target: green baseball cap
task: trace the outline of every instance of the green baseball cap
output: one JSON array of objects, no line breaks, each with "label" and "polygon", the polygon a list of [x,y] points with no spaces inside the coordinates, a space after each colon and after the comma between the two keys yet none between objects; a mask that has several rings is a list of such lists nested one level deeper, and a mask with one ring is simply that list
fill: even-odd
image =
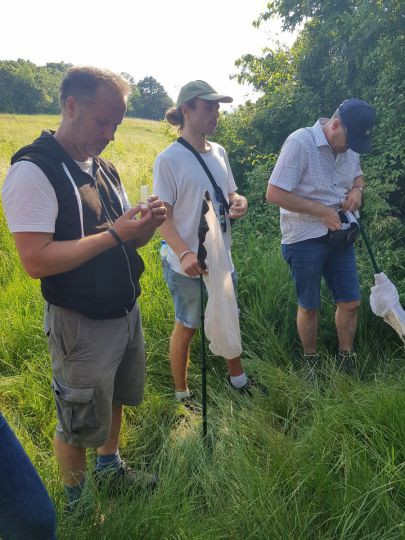
[{"label": "green baseball cap", "polygon": [[176,106],[177,110],[183,104],[197,97],[206,100],[211,101],[215,101],[227,103],[231,103],[234,99],[232,97],[217,93],[209,84],[204,81],[200,80],[194,80],[184,85],[180,90],[179,95],[177,99]]}]

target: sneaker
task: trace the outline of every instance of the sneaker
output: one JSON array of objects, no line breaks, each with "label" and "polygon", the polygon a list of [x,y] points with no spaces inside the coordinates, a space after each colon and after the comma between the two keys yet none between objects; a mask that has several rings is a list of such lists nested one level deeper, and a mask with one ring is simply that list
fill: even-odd
[{"label": "sneaker", "polygon": [[320,360],[320,356],[319,353],[309,354],[303,353],[302,356],[302,366],[305,367],[315,368],[319,367]]},{"label": "sneaker", "polygon": [[321,365],[320,360],[320,356],[318,353],[310,354],[302,353],[297,360],[296,363],[299,373],[301,379],[309,383],[318,383],[322,371],[319,369]]},{"label": "sneaker", "polygon": [[190,395],[179,400],[177,400],[177,402],[182,404],[188,410],[195,413],[200,413],[201,411],[201,406],[195,399],[195,395],[191,392],[190,391]]},{"label": "sneaker", "polygon": [[357,354],[352,351],[343,351],[339,350],[336,356],[337,367],[341,370],[350,375],[354,373],[357,365]]},{"label": "sneaker", "polygon": [[256,389],[260,394],[267,396],[270,394],[268,388],[250,376],[247,379],[247,381],[244,386],[240,387],[235,387],[231,382],[230,377],[228,374],[227,379],[230,387],[237,392],[241,394],[247,395],[253,398],[253,393]]},{"label": "sneaker", "polygon": [[116,495],[123,494],[130,490],[137,489],[135,490],[143,489],[147,491],[151,491],[157,487],[158,479],[156,475],[154,474],[136,470],[132,468],[122,459],[119,469],[106,469],[101,471],[95,470],[95,481],[99,488],[106,488],[110,495]]}]

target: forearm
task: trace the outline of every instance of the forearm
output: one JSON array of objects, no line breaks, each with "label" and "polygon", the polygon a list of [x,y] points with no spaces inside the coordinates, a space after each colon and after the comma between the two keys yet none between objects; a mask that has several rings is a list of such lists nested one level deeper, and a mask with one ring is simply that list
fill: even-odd
[{"label": "forearm", "polygon": [[138,233],[137,237],[133,240],[133,244],[135,248],[138,248],[143,246],[147,244],[153,236],[156,230],[156,226],[152,225],[150,227],[146,228]]},{"label": "forearm", "polygon": [[162,236],[167,243],[170,247],[176,254],[179,257],[181,254],[190,249],[188,245],[184,241],[178,232],[174,224],[172,219],[168,217],[164,224],[160,228],[160,232]]},{"label": "forearm", "polygon": [[[37,279],[69,271],[81,265],[103,252],[117,245],[117,242],[109,232],[105,231],[104,232],[75,240],[63,241],[53,241],[52,236],[38,248],[35,238],[39,233],[14,233],[17,249],[19,252],[21,261],[25,269],[30,276]],[[32,234],[32,245],[30,248],[30,236]]]},{"label": "forearm", "polygon": [[268,187],[266,197],[267,201],[289,211],[308,214],[316,217],[321,218],[325,210],[325,206],[322,204],[305,198],[295,194],[296,193],[289,192],[271,184]]},{"label": "forearm", "polygon": [[352,189],[355,188],[360,188],[358,187],[364,188],[365,185],[364,178],[363,176],[359,176],[355,178],[353,182]]}]

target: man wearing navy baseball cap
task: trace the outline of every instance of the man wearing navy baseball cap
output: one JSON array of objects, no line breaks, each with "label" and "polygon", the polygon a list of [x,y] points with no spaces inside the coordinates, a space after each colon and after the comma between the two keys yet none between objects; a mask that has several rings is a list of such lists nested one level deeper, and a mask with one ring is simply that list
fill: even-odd
[{"label": "man wearing navy baseball cap", "polygon": [[376,118],[375,110],[366,102],[357,98],[350,98],[341,103],[331,118],[321,118],[311,127],[298,129],[286,139],[270,178],[267,193],[267,201],[279,206],[282,237],[282,255],[289,265],[295,286],[298,301],[297,326],[304,353],[304,365],[311,367],[317,364],[319,359],[317,351],[318,311],[320,304],[320,284],[323,276],[336,304],[335,320],[338,338],[338,357],[340,365],[349,371],[354,363],[353,345],[357,327],[357,311],[360,304],[360,289],[353,244],[346,233],[340,234],[344,241],[341,245],[332,244],[330,232],[344,230],[341,215],[357,211],[361,205],[364,187],[364,180],[358,154],[371,152],[371,134]]},{"label": "man wearing navy baseball cap", "polygon": [[355,152],[362,154],[371,152],[371,131],[375,123],[376,115],[374,109],[364,101],[356,98],[351,98],[343,102],[339,107],[336,116],[340,118],[346,128],[347,146]]}]

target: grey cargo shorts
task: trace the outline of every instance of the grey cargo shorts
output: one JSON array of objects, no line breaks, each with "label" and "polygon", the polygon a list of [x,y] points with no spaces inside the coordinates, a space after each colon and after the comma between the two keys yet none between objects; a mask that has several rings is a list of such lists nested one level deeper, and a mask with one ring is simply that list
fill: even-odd
[{"label": "grey cargo shorts", "polygon": [[52,362],[52,385],[56,406],[58,421],[55,435],[62,441],[77,447],[94,448],[102,446],[108,440],[111,424],[112,404],[137,405],[143,400],[145,376],[145,351],[141,317],[137,303],[131,311],[124,318],[97,320],[88,318],[74,311],[52,305],[46,305],[46,326],[48,330],[48,345]]}]

